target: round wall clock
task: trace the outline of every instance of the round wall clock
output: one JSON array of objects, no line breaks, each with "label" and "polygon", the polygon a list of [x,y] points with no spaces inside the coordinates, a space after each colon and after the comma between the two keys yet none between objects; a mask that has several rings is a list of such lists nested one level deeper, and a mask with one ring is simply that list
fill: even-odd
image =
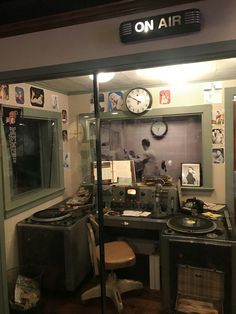
[{"label": "round wall clock", "polygon": [[166,134],[168,130],[168,126],[166,122],[162,121],[155,121],[151,126],[151,132],[153,136],[157,138],[162,138],[165,134],[166,136]]},{"label": "round wall clock", "polygon": [[126,97],[126,101],[125,102],[128,110],[133,113],[136,114],[141,114],[150,109],[152,104],[152,96],[150,92],[147,89],[143,88],[139,87],[141,88],[135,88],[130,90],[127,95]]}]

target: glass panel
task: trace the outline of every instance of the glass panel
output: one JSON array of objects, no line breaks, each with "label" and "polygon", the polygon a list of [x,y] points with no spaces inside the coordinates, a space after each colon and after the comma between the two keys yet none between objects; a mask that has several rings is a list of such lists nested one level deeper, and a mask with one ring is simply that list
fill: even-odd
[{"label": "glass panel", "polygon": [[22,211],[30,207],[36,202],[46,199],[50,199],[51,195],[56,195],[61,194],[63,188],[62,159],[59,136],[61,136],[61,129],[60,125],[61,117],[60,113],[27,108],[21,109],[7,107],[3,107],[4,116],[1,122],[2,154],[4,185],[4,190],[5,210],[14,213],[13,210]]},{"label": "glass panel", "polygon": [[[103,120],[101,127],[101,147],[103,160],[126,160],[124,159],[134,160],[136,176],[136,182],[142,181],[142,177],[153,177],[168,174],[175,183],[181,175],[181,163],[201,163],[202,157],[202,127],[200,115],[184,116],[166,117],[162,120],[156,117],[147,119],[108,121]],[[159,126],[160,120],[169,129],[163,141],[160,137],[159,140],[157,132],[161,132],[161,125]]]},{"label": "glass panel", "polygon": [[10,151],[8,150],[9,165],[10,171],[11,196],[13,197],[25,192],[26,192],[43,187],[50,187],[51,183],[51,171],[44,171],[47,169],[51,169],[52,165],[52,155],[55,138],[54,129],[55,121],[51,120],[44,120],[24,118],[20,118],[18,127],[17,128],[16,151],[16,162],[12,162],[10,155]]}]

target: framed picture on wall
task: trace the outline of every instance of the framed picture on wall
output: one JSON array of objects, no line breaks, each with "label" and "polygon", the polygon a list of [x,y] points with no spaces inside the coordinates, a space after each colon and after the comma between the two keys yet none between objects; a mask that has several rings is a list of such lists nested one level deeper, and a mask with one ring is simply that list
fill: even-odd
[{"label": "framed picture on wall", "polygon": [[201,185],[201,167],[200,163],[182,163],[181,166],[181,182],[182,186],[196,186],[196,187]]},{"label": "framed picture on wall", "polygon": [[44,105],[44,91],[45,90],[34,87],[31,86],[30,89],[30,101],[32,106],[43,107]]}]

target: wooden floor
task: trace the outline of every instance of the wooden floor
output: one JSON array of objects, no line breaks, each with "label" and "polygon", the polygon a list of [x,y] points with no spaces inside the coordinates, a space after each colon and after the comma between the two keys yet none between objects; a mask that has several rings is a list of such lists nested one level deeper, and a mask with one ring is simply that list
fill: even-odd
[{"label": "wooden floor", "polygon": [[[100,306],[100,299],[92,299],[88,301],[84,304],[80,301],[80,293],[72,295],[64,296],[50,296],[44,298],[43,314],[96,314],[101,313]],[[161,301],[161,296],[160,292],[145,288],[139,292],[130,292],[122,296],[122,299],[124,307],[123,314],[164,314]],[[105,314],[116,314],[117,312],[115,307],[112,301],[107,298],[106,301]]]},{"label": "wooden floor", "polygon": [[[122,299],[124,308],[122,314],[166,314],[163,309],[161,293],[160,291],[149,289],[149,259],[145,256],[138,256],[135,266],[125,269],[116,271],[119,278],[127,278],[142,281],[144,288],[140,291],[132,291],[122,295]],[[43,314],[97,314],[101,313],[101,302],[99,298],[89,300],[84,304],[81,302],[80,297],[81,293],[94,286],[99,282],[99,278],[90,277],[78,290],[67,296],[64,295],[44,296]],[[106,301],[105,314],[117,314],[116,308],[111,300],[107,298]]]}]

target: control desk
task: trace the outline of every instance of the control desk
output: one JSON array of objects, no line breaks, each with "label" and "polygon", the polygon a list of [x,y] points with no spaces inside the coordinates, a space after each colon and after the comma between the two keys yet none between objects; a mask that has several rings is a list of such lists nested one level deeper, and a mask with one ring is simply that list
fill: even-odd
[{"label": "control desk", "polygon": [[149,266],[150,288],[155,289],[160,289],[159,262],[160,235],[163,228],[166,225],[167,219],[178,211],[179,207],[177,188],[173,187],[149,186],[111,186],[103,188],[104,216],[104,230],[105,234],[109,239],[119,239],[127,241],[133,249],[135,253],[149,256]]}]

